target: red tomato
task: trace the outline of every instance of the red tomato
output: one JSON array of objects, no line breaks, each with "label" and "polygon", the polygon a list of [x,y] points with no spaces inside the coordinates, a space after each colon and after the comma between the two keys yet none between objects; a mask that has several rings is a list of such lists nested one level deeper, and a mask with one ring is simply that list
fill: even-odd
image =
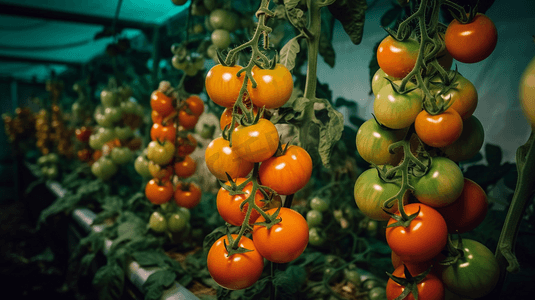
[{"label": "red tomato", "polygon": [[153,110],[151,112],[151,119],[153,123],[157,123],[162,124],[163,120],[164,119],[162,115],[160,115],[157,111]]},{"label": "red tomato", "polygon": [[[241,203],[248,198],[251,194],[253,184],[250,181],[242,190],[246,194],[241,194],[231,195],[227,190],[222,187],[219,191],[216,199],[217,209],[223,220],[234,226],[241,226],[244,220],[248,208],[248,204],[245,204],[241,210],[240,207]],[[264,198],[261,192],[257,190],[254,197],[255,204],[259,207],[264,207],[264,202],[260,201]],[[260,215],[255,209],[252,209],[248,224],[254,224],[254,223]],[[247,178],[237,178],[235,181],[236,185],[242,184]],[[226,186],[231,184],[227,181]]]},{"label": "red tomato", "polygon": [[194,128],[198,121],[199,117],[195,115],[191,115],[186,112],[187,111],[181,110],[180,110],[178,114],[179,123],[184,129],[189,130]]},{"label": "red tomato", "polygon": [[470,23],[464,24],[461,23],[455,19],[448,25],[445,35],[445,42],[448,52],[458,61],[466,63],[475,63],[483,60],[489,56],[493,51],[497,43],[498,34],[495,26],[491,19],[482,14],[478,13]]},{"label": "red tomato", "polygon": [[[417,284],[418,294],[418,299],[427,300],[441,300],[445,299],[445,291],[444,286],[441,280],[436,276],[432,273],[429,273],[422,281]],[[391,300],[395,299],[404,292],[405,287],[397,283],[390,278],[387,283],[386,290],[387,299]],[[400,266],[391,274],[397,277],[405,278],[404,270],[404,266]],[[411,291],[403,300],[414,300],[415,298]]]},{"label": "red tomato", "polygon": [[224,181],[228,180],[226,173],[228,173],[232,178],[245,177],[253,169],[254,163],[246,161],[240,158],[229,145],[229,142],[222,137],[220,137],[213,140],[208,146],[205,152],[205,161],[210,172],[220,180]]},{"label": "red tomato", "polygon": [[[235,254],[229,257],[225,244],[230,245],[227,236],[223,236],[212,245],[208,253],[207,260],[207,267],[210,274],[214,280],[221,286],[227,289],[236,290],[243,289],[253,285],[261,276],[264,266],[264,262],[263,258],[256,249],[252,240],[244,236],[240,238],[239,246],[246,249],[253,250],[245,253]],[[237,238],[238,234],[233,234],[232,237]]]},{"label": "red tomato", "polygon": [[182,178],[186,178],[191,176],[195,173],[196,169],[196,162],[188,155],[186,155],[182,160],[178,161],[175,162],[174,167],[175,173],[178,177]]},{"label": "red tomato", "polygon": [[152,140],[154,141],[158,141],[163,142],[164,140],[168,140],[170,142],[174,144],[176,139],[176,129],[174,124],[163,125],[159,123],[154,123],[152,127],[151,128],[150,135]]},{"label": "red tomato", "polygon": [[211,100],[218,105],[226,107],[232,107],[240,95],[240,90],[243,84],[244,75],[238,76],[236,75],[242,67],[238,65],[232,66],[224,66],[219,64],[210,69],[206,76],[205,83],[206,91]]},{"label": "red tomato", "polygon": [[177,140],[177,155],[181,157],[183,157],[192,153],[193,153],[197,146],[197,142],[195,138],[190,134],[189,135],[188,133],[187,138],[179,137]]},{"label": "red tomato", "polygon": [[76,137],[79,141],[84,142],[88,142],[92,132],[91,133],[91,129],[84,126],[81,127],[76,129],[75,132]]},{"label": "red tomato", "polygon": [[446,101],[453,101],[450,107],[451,108],[458,112],[462,119],[465,120],[471,116],[477,107],[478,100],[478,96],[476,88],[470,81],[459,74],[457,74],[455,81],[452,82],[449,88],[441,91],[441,87],[443,87],[442,79],[438,76],[433,77],[430,81],[440,84],[435,88],[435,86],[431,86],[432,90],[431,92],[436,94],[437,97],[442,97]]},{"label": "red tomato", "polygon": [[392,77],[403,78],[411,72],[415,65],[419,50],[419,43],[415,40],[410,38],[402,42],[396,40],[389,35],[381,42],[377,50],[377,60],[380,67],[385,73]]},{"label": "red tomato", "polygon": [[445,218],[449,233],[454,233],[457,231],[461,233],[467,232],[477,227],[485,218],[488,208],[488,203],[486,193],[478,184],[471,180],[465,178],[463,190],[461,196],[454,202],[448,206],[437,208],[435,209]]},{"label": "red tomato", "polygon": [[257,84],[256,88],[253,88],[251,81],[248,81],[247,86],[247,91],[253,104],[258,107],[264,107],[268,109],[281,107],[283,105],[290,99],[293,89],[293,77],[287,68],[281,64],[277,64],[274,69],[262,69],[254,65],[251,72]]},{"label": "red tomato", "polygon": [[[226,126],[230,126],[230,124],[232,120],[232,108],[226,108],[221,115],[220,120],[220,127],[223,131]],[[255,118],[258,113],[258,109],[257,107],[253,107],[253,113]],[[236,128],[239,124],[238,125],[238,120],[235,121],[237,121],[234,128]]]},{"label": "red tomato", "polygon": [[149,201],[154,204],[160,204],[167,203],[173,196],[173,187],[170,181],[163,181],[160,186],[157,179],[151,179],[147,184],[145,188],[145,194]]},{"label": "red tomato", "polygon": [[311,176],[312,170],[312,159],[306,150],[298,146],[291,145],[287,149],[286,153],[280,156],[272,157],[262,162],[259,168],[259,178],[262,184],[268,186],[281,195],[288,195],[293,194],[305,186],[308,182]]},{"label": "red tomato", "polygon": [[[411,215],[420,211],[416,218],[412,220],[407,228],[400,226],[386,228],[386,240],[391,249],[399,255],[403,262],[422,262],[430,260],[440,253],[446,244],[447,240],[447,225],[442,216],[434,209],[429,206],[419,203],[414,203],[403,206],[407,215]],[[388,223],[388,226],[396,221],[391,218]],[[401,215],[397,211],[395,215]]]},{"label": "red tomato", "polygon": [[193,183],[189,183],[185,184],[183,183],[179,183],[176,188],[176,190],[174,193],[174,198],[175,202],[178,206],[183,207],[190,209],[196,206],[200,203],[202,194],[201,189],[197,185]]},{"label": "red tomato", "polygon": [[434,115],[429,114],[427,111],[423,110],[417,115],[415,122],[415,129],[418,136],[425,144],[434,147],[446,147],[456,141],[461,135],[463,127],[463,123],[461,118],[457,111],[450,108],[449,109],[440,114]]},{"label": "red tomato", "polygon": [[157,113],[163,117],[167,116],[173,112],[174,111],[173,100],[172,102],[173,99],[167,96],[163,93],[161,91],[155,90],[151,95],[151,99],[150,103],[152,110],[157,111]]},{"label": "red tomato", "polygon": [[[255,225],[253,231],[253,239],[256,249],[263,257],[272,262],[279,263],[287,263],[299,257],[306,247],[308,243],[309,235],[309,230],[308,225],[304,217],[293,209],[281,207],[278,217],[283,220],[274,225],[268,230],[266,226]],[[267,215],[273,215],[277,208],[266,211]],[[266,220],[261,216],[257,220],[257,224]]]},{"label": "red tomato", "polygon": [[265,119],[260,119],[256,124],[249,126],[243,126],[241,125],[234,129],[231,136],[232,142],[232,148],[240,158],[250,162],[261,162],[271,157],[276,152],[279,142],[279,135],[275,126],[269,121]]},{"label": "red tomato", "polygon": [[202,99],[198,96],[196,95],[192,95],[186,99],[186,102],[188,107],[195,116],[199,116],[203,113],[204,109],[204,103]]}]

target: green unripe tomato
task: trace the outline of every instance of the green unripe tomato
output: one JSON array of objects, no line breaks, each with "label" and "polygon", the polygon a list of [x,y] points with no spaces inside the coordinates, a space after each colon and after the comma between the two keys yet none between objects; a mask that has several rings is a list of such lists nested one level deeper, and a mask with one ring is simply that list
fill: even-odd
[{"label": "green unripe tomato", "polygon": [[121,140],[127,139],[133,136],[133,131],[129,126],[126,126],[122,127],[115,127],[114,131],[116,138],[120,139]]},{"label": "green unripe tomato", "polygon": [[43,156],[39,157],[37,161],[38,165],[43,165],[47,163],[48,161],[48,156],[44,155],[46,156]]},{"label": "green unripe tomato", "polygon": [[51,153],[47,155],[47,159],[49,163],[53,164],[57,164],[59,160],[59,156],[55,153]]},{"label": "green unripe tomato", "polygon": [[325,238],[321,235],[320,230],[316,227],[311,227],[309,230],[309,244],[313,246],[320,246],[324,244],[325,242]]},{"label": "green unripe tomato", "polygon": [[360,286],[361,282],[360,275],[357,270],[344,269],[344,273],[345,277],[346,280],[352,283],[356,286]]},{"label": "green unripe tomato", "polygon": [[148,167],[149,163],[148,159],[147,159],[143,156],[138,156],[135,161],[134,166],[135,169],[138,174],[145,178],[152,178],[152,176],[150,172]]},{"label": "green unripe tomato", "polygon": [[118,170],[118,169],[117,165],[112,162],[112,160],[104,156],[92,164],[91,169],[92,173],[97,177],[103,180],[107,180],[111,178]]},{"label": "green unripe tomato", "polygon": [[329,207],[329,202],[323,198],[317,197],[315,197],[310,200],[310,207],[314,210],[321,212],[327,211]]},{"label": "green unripe tomato", "polygon": [[101,93],[101,102],[103,106],[108,107],[112,107],[117,105],[118,103],[118,94],[112,91],[107,90],[103,90]]},{"label": "green unripe tomato", "polygon": [[120,107],[121,109],[124,113],[133,114],[135,113],[137,104],[135,102],[129,101],[125,101],[120,104]]},{"label": "green unripe tomato", "polygon": [[120,107],[108,107],[104,110],[104,114],[105,118],[109,120],[109,122],[114,123],[119,121],[122,117],[122,109],[121,111]]},{"label": "green unripe tomato", "polygon": [[306,220],[310,228],[311,227],[317,226],[321,225],[323,216],[322,217],[322,213],[316,210],[311,210],[307,212],[306,216]]},{"label": "green unripe tomato", "polygon": [[151,215],[149,221],[149,228],[156,232],[163,232],[167,230],[167,222],[165,218],[162,214],[157,211],[154,211]]},{"label": "green unripe tomato", "polygon": [[212,42],[217,48],[221,49],[225,49],[229,47],[231,43],[231,39],[230,34],[227,30],[221,29],[217,29],[212,32],[211,37]]},{"label": "green unripe tomato", "polygon": [[171,232],[181,232],[186,229],[186,228],[188,224],[187,218],[182,213],[178,212],[173,214],[169,217],[168,223],[168,227]]},{"label": "green unripe tomato", "polygon": [[111,160],[116,164],[120,165],[125,164],[129,162],[133,159],[133,153],[129,148],[125,147],[116,147],[111,150]]},{"label": "green unripe tomato", "polygon": [[47,168],[45,176],[49,178],[49,179],[53,179],[57,177],[58,175],[58,170],[56,166],[54,165],[48,168]]},{"label": "green unripe tomato", "polygon": [[373,288],[368,292],[368,299],[371,300],[381,300],[386,299],[386,289],[382,287],[378,286],[377,286]]},{"label": "green unripe tomato", "polygon": [[179,212],[186,218],[187,222],[189,222],[191,218],[191,213],[189,209],[188,208],[182,207],[180,205],[179,209]]}]

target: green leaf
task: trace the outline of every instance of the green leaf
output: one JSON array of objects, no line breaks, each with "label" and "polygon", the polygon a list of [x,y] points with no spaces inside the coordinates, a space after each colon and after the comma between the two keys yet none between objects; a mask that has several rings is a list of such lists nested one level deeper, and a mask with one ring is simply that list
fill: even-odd
[{"label": "green leaf", "polygon": [[387,11],[381,18],[381,26],[383,27],[387,27],[396,21],[403,11],[401,7],[399,6],[394,6],[394,7]]},{"label": "green leaf", "polygon": [[156,251],[149,252],[151,251],[145,251],[141,252],[136,252],[132,254],[133,259],[142,267],[163,266],[164,262],[159,253],[154,252]]},{"label": "green leaf", "polygon": [[81,259],[79,273],[80,271],[80,274],[86,275],[92,263],[96,256],[96,253],[94,252],[86,255]]},{"label": "green leaf", "polygon": [[301,287],[306,281],[306,276],[307,274],[304,268],[300,266],[291,265],[283,272],[276,272],[273,282],[277,289],[280,295],[281,299],[291,299],[298,291]]},{"label": "green leaf", "polygon": [[284,4],[286,8],[286,10],[291,10],[293,9],[299,4],[300,0],[284,0]]},{"label": "green leaf", "polygon": [[93,279],[92,283],[98,294],[98,298],[101,300],[105,300],[120,299],[123,292],[125,276],[124,275],[124,271],[116,264],[108,264],[99,269],[96,273]]},{"label": "green leaf", "polygon": [[349,101],[341,97],[338,97],[335,101],[335,102],[334,106],[336,107],[345,106],[349,108],[354,108],[357,106],[355,102],[351,101]]},{"label": "green leaf", "polygon": [[157,287],[156,286],[149,288],[145,293],[145,300],[160,300],[163,294],[163,288],[160,286]]},{"label": "green leaf", "polygon": [[320,35],[319,49],[319,53],[323,58],[325,62],[328,65],[332,68],[334,68],[336,55],[331,41],[327,39],[324,35]]},{"label": "green leaf", "polygon": [[330,156],[332,149],[337,141],[341,138],[344,126],[343,123],[343,114],[337,111],[330,105],[327,107],[329,119],[328,123],[320,128],[320,136],[318,150],[320,156],[323,164],[326,167],[328,167],[330,163]]},{"label": "green leaf", "polygon": [[289,71],[292,71],[295,66],[295,62],[297,54],[300,50],[299,42],[298,41],[298,37],[293,37],[295,38],[290,39],[282,48],[280,52],[280,63],[287,67]]},{"label": "green leaf", "polygon": [[167,289],[168,288],[175,282],[176,276],[177,278],[176,273],[169,270],[160,270],[151,274],[143,285],[143,288],[149,290],[155,287],[159,287]]},{"label": "green leaf", "polygon": [[220,226],[212,231],[212,232],[205,237],[203,243],[203,249],[207,254],[209,250],[214,242],[223,236],[225,236],[227,232],[227,226]]},{"label": "green leaf", "polygon": [[360,43],[362,39],[365,17],[365,12],[367,8],[367,0],[337,0],[328,7],[333,16],[341,22],[345,31],[349,36],[352,42],[356,45]]},{"label": "green leaf", "polygon": [[485,144],[485,157],[488,163],[489,167],[499,166],[501,164],[502,158],[502,151],[500,147],[496,145],[489,144]]}]

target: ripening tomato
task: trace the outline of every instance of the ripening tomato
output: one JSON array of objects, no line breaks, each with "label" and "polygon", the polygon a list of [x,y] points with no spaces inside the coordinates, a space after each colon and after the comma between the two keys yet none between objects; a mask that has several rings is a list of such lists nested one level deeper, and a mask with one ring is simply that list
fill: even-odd
[{"label": "ripening tomato", "polygon": [[241,125],[235,128],[231,135],[233,151],[242,159],[249,162],[261,162],[271,157],[276,152],[279,142],[279,135],[277,130],[273,123],[265,119],[260,119],[256,124],[248,126]]},{"label": "ripening tomato", "polygon": [[402,79],[400,78],[394,77],[386,74],[381,68],[379,68],[374,75],[371,82],[372,86],[372,92],[376,97],[378,93],[382,88],[390,83],[387,79],[387,78],[391,80],[392,81],[398,81]]},{"label": "ripening tomato", "polygon": [[[417,283],[418,295],[418,299],[427,300],[441,300],[445,299],[445,292],[444,285],[440,279],[435,275],[433,273],[429,273],[423,280]],[[403,293],[405,287],[396,282],[390,278],[387,283],[386,290],[386,295],[388,300],[398,299],[396,298]],[[405,266],[401,265],[395,269],[395,271],[391,274],[397,277],[405,278],[404,267]],[[409,300],[414,300],[415,298],[412,292],[402,299]],[[410,274],[414,276],[418,274],[416,274]]]},{"label": "ripening tomato", "polygon": [[[398,93],[392,89],[392,85],[388,84],[381,89],[377,95],[374,102],[374,112],[377,119],[381,124],[389,128],[396,129],[400,129],[408,127],[414,122],[417,116],[422,111],[423,95],[420,89],[416,89],[410,92],[403,94]],[[414,84],[409,82],[406,87],[408,89],[414,88]],[[401,81],[395,81],[396,84],[401,84]]]},{"label": "ripening tomato", "polygon": [[[373,168],[370,168],[359,175],[359,176],[354,186],[354,199],[359,209],[368,217],[374,220],[385,221],[390,219],[390,215],[383,211],[383,206],[384,202],[395,195],[400,190],[400,186],[395,183],[389,183],[384,181],[379,177],[377,169]],[[387,209],[388,212],[394,213],[398,211],[398,201],[396,200],[391,208]],[[408,193],[404,195],[403,202],[408,203]]]},{"label": "ripening tomato", "polygon": [[[272,262],[279,263],[287,263],[299,257],[306,247],[309,239],[309,227],[304,217],[296,211],[289,208],[282,207],[279,212],[278,217],[282,220],[268,229],[264,226],[259,225],[255,225],[253,229],[253,241],[257,250],[263,257]],[[266,211],[267,215],[273,215],[277,208]],[[261,216],[257,219],[257,223],[265,222],[265,218]]]},{"label": "ripening tomato", "polygon": [[197,142],[193,135],[189,134],[188,134],[186,138],[180,136],[177,140],[177,148],[176,146],[178,156],[183,157],[192,153],[193,153],[197,146]]},{"label": "ripening tomato", "polygon": [[[232,108],[226,108],[221,115],[220,120],[220,127],[223,131],[226,126],[230,126],[230,124],[232,121]],[[255,105],[255,107],[253,107],[253,115],[256,117],[258,113],[258,109]],[[234,129],[235,128],[239,125],[239,121],[237,119],[235,125]]]},{"label": "ripening tomato", "polygon": [[190,209],[196,206],[200,203],[202,194],[201,189],[196,184],[192,183],[179,183],[176,187],[174,194],[174,198],[175,202],[178,206],[183,207]]},{"label": "ripening tomato", "polygon": [[415,65],[419,50],[419,44],[415,39],[409,38],[404,41],[398,41],[389,35],[380,43],[377,52],[377,60],[380,68],[388,75],[399,78],[403,78],[411,72]]},{"label": "ripening tomato", "polygon": [[77,150],[77,155],[79,160],[83,162],[86,162],[90,160],[92,155],[91,150],[87,149],[82,149],[78,151]]},{"label": "ripening tomato", "polygon": [[189,114],[184,110],[180,110],[178,113],[178,118],[180,126],[187,130],[193,129],[197,123],[199,118],[198,116]]},{"label": "ripening tomato", "polygon": [[238,65],[232,66],[225,66],[218,64],[210,69],[206,76],[205,83],[206,91],[211,100],[218,105],[226,107],[232,107],[240,95],[240,90],[243,84],[244,76],[245,75],[237,76],[238,71],[242,69],[242,67]]},{"label": "ripening tomato", "polygon": [[152,110],[151,113],[151,119],[153,123],[157,123],[162,124],[164,117],[157,112],[158,111]]},{"label": "ripening tomato", "polygon": [[519,94],[523,111],[525,115],[530,122],[532,126],[535,126],[535,57],[529,63],[524,71],[520,81],[520,89]]},{"label": "ripening tomato", "polygon": [[174,124],[172,123],[164,125],[155,122],[151,128],[150,135],[152,140],[154,141],[158,141],[162,142],[165,140],[167,140],[172,143],[175,143],[176,137],[176,128]]},{"label": "ripening tomato", "polygon": [[452,144],[454,142],[460,137],[463,129],[463,123],[461,118],[457,111],[450,108],[439,114],[433,115],[429,114],[426,110],[422,110],[418,115],[415,121],[415,129],[416,133],[421,140],[421,141],[430,146],[435,147],[445,147]]},{"label": "ripening tomato", "polygon": [[[308,182],[312,173],[312,159],[306,150],[298,146],[290,145],[282,156],[274,156],[262,162],[259,168],[259,178],[261,183],[271,188],[281,195],[288,195],[293,194],[304,187]],[[283,150],[286,146],[282,146]]]},{"label": "ripening tomato", "polygon": [[229,142],[222,137],[220,137],[213,140],[208,146],[205,152],[205,161],[210,172],[220,180],[224,181],[228,180],[226,173],[228,173],[232,178],[245,177],[253,169],[254,163],[243,160],[235,153],[234,148],[229,146]]},{"label": "ripening tomato", "polygon": [[91,129],[84,126],[81,127],[76,129],[75,132],[76,137],[79,141],[84,142],[88,142],[92,132]]},{"label": "ripening tomato", "polygon": [[251,72],[257,85],[254,89],[251,81],[247,81],[247,92],[253,104],[258,107],[264,107],[268,109],[277,108],[285,104],[291,97],[293,89],[293,79],[292,75],[286,67],[281,64],[277,64],[274,69],[262,69],[257,66],[253,66]]},{"label": "ripening tomato", "polygon": [[[218,211],[225,222],[235,226],[241,226],[244,220],[249,205],[245,204],[241,210],[240,206],[251,194],[253,185],[250,181],[242,190],[246,194],[240,194],[232,195],[225,189],[221,187],[217,194],[216,202]],[[261,192],[257,190],[254,199],[256,205],[261,208],[265,205],[262,201],[264,197]],[[260,215],[254,208],[250,213],[249,224],[253,225]],[[242,184],[247,178],[237,178],[235,181],[236,185]],[[227,180],[226,185],[230,187],[230,183]]]},{"label": "ripening tomato", "polygon": [[450,107],[458,112],[462,119],[465,120],[473,114],[478,104],[478,96],[476,88],[470,81],[459,74],[457,74],[454,80],[449,87],[445,88],[444,89],[442,79],[438,76],[434,76],[430,81],[439,84],[437,85],[431,85],[431,89],[430,92],[435,94],[437,97],[441,97],[446,101],[452,101],[452,105]]},{"label": "ripening tomato", "polygon": [[445,42],[448,52],[458,61],[466,63],[474,63],[482,61],[490,55],[496,47],[498,35],[496,27],[490,18],[482,14],[478,13],[470,23],[464,24],[461,23],[455,19],[448,25],[445,35]]},{"label": "ripening tomato", "polygon": [[[405,212],[409,215],[415,214],[420,210],[419,214],[410,223],[408,227],[399,226],[386,228],[386,240],[391,249],[400,257],[402,261],[411,263],[429,261],[440,253],[446,245],[447,239],[447,226],[443,217],[434,209],[424,204],[418,203],[404,205]],[[396,221],[392,218],[388,221],[388,225],[392,224]],[[399,210],[395,215],[400,215]]]},{"label": "ripening tomato", "polygon": [[461,195],[464,184],[464,176],[458,165],[454,162],[444,157],[433,157],[431,165],[424,176],[414,178],[412,184],[415,190],[413,192],[414,196],[421,202],[433,207],[441,207],[446,206],[452,203]]},{"label": "ripening tomato", "polygon": [[157,113],[163,117],[167,116],[173,112],[174,111],[173,100],[172,102],[173,99],[169,97],[160,91],[156,90],[151,94],[151,98],[150,103],[152,110],[157,111]]},{"label": "ripening tomato", "polygon": [[181,160],[179,160],[175,161],[174,168],[175,173],[178,177],[183,178],[187,178],[191,176],[195,173],[196,169],[196,162],[188,155],[187,155]]},{"label": "ripening tomato", "polygon": [[[208,253],[207,260],[207,267],[210,274],[214,280],[221,286],[227,289],[236,290],[247,288],[257,282],[261,275],[264,267],[264,262],[263,258],[255,248],[253,241],[243,235],[239,242],[239,246],[249,250],[253,250],[243,253],[234,254],[228,257],[228,252],[224,245],[229,245],[229,241],[227,236],[223,236],[216,241],[211,247]],[[234,239],[239,236],[236,234],[231,234]]]},{"label": "ripening tomato", "polygon": [[204,104],[203,100],[198,96],[196,95],[192,95],[186,99],[186,102],[188,107],[195,116],[200,116],[204,111]]},{"label": "ripening tomato", "polygon": [[365,161],[379,165],[397,165],[403,157],[403,152],[401,148],[396,149],[394,154],[390,153],[388,149],[389,145],[403,139],[409,129],[407,128],[395,130],[380,126],[375,119],[372,118],[362,124],[359,128],[356,137],[356,144],[358,153]]},{"label": "ripening tomato", "polygon": [[157,179],[151,179],[147,184],[145,188],[145,194],[149,201],[154,204],[160,204],[167,203],[173,196],[173,187],[171,181],[164,181],[159,183]]},{"label": "ripening tomato", "polygon": [[435,208],[444,218],[447,224],[449,233],[456,233],[454,232],[462,233],[467,232],[477,227],[485,218],[488,208],[488,203],[486,193],[478,184],[471,180],[465,178],[463,190],[460,196],[450,205],[443,207]]},{"label": "ripening tomato", "polygon": [[441,149],[447,157],[453,161],[458,162],[470,159],[478,153],[482,146],[484,141],[484,131],[483,127],[481,123],[476,117],[472,115],[467,119],[463,121],[463,129],[461,134],[459,138],[453,143]]}]

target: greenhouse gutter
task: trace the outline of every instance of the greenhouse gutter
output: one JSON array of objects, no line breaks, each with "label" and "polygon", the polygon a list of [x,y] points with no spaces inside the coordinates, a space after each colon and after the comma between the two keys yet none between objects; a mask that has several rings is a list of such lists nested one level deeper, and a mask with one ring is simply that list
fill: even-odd
[{"label": "greenhouse gutter", "polygon": [[[133,284],[141,291],[143,291],[143,285],[149,276],[160,269],[159,267],[143,268],[135,261],[131,261],[128,266],[126,271],[126,275]],[[100,232],[104,229],[105,225],[92,225],[93,221],[97,215],[94,212],[86,208],[78,208],[73,211],[72,216],[75,221],[88,233],[91,231]],[[166,300],[196,300],[200,299],[197,297],[186,288],[175,281],[175,284],[170,288],[164,291],[161,299]],[[46,185],[57,197],[62,198],[67,192],[58,182],[47,182]],[[106,238],[104,241],[105,245],[103,250],[104,254],[107,254],[113,242],[112,240]]]}]

